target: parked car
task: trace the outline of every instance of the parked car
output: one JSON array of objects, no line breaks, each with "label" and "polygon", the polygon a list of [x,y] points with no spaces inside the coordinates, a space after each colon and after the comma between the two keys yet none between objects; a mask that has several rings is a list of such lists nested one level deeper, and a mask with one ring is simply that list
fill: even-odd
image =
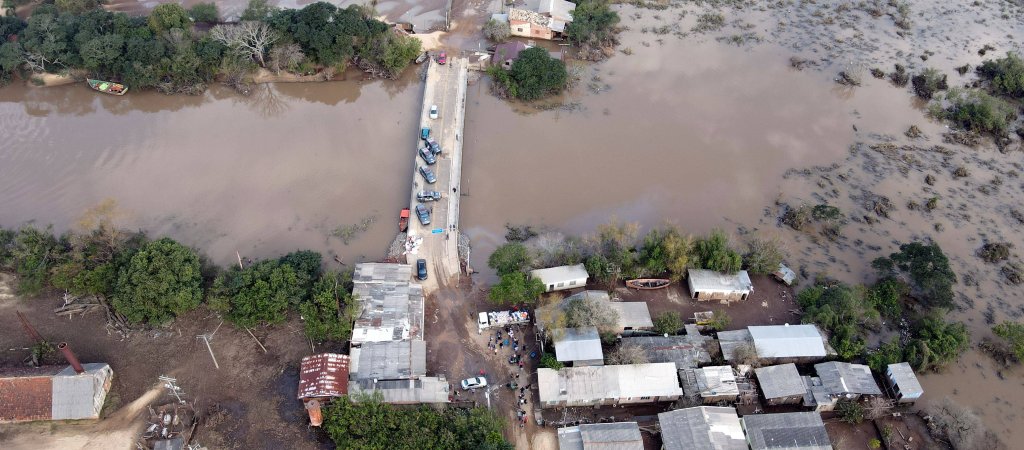
[{"label": "parked car", "polygon": [[432,138],[427,137],[425,141],[427,145],[430,149],[432,153],[436,154],[440,154],[441,153],[441,149],[438,143]]},{"label": "parked car", "polygon": [[444,65],[447,63],[447,57],[446,52],[441,51],[438,56],[437,61],[439,64]]},{"label": "parked car", "polygon": [[425,147],[421,147],[418,152],[420,157],[422,157],[425,162],[429,165],[436,164],[436,157],[429,148]]},{"label": "parked car", "polygon": [[427,271],[427,263],[425,259],[418,259],[416,264],[417,270],[417,278],[420,280],[426,280],[428,276]]},{"label": "parked car", "polygon": [[432,119],[436,119],[439,117],[437,105],[431,105],[429,113],[429,117]]},{"label": "parked car", "polygon": [[420,204],[415,208],[419,219],[422,225],[430,225],[430,212],[424,205]]},{"label": "parked car", "polygon": [[425,140],[426,139],[430,137],[430,131],[431,131],[429,127],[425,127],[421,128],[421,133],[420,137]]},{"label": "parked car", "polygon": [[419,171],[425,180],[430,184],[434,184],[436,181],[436,176],[428,167],[424,166],[419,166]]},{"label": "parked car", "polygon": [[441,193],[437,191],[419,191],[416,196],[417,200],[422,202],[437,201],[441,199]]},{"label": "parked car", "polygon": [[463,390],[468,390],[480,388],[487,386],[487,381],[485,377],[475,377],[463,380],[462,379],[461,386]]}]

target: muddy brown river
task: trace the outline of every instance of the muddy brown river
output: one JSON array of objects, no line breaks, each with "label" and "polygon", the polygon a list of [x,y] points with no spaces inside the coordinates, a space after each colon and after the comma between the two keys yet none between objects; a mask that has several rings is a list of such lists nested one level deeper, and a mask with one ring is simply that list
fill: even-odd
[{"label": "muddy brown river", "polygon": [[[558,108],[541,110],[507,103],[491,96],[483,79],[470,85],[466,119],[461,222],[473,242],[472,267],[485,270],[486,257],[503,239],[505,223],[549,226],[570,233],[586,233],[614,218],[652,226],[667,220],[694,234],[716,229],[762,229],[789,243],[791,259],[851,281],[863,281],[870,274],[869,261],[911,238],[929,234],[935,220],[907,215],[871,228],[856,223],[848,227],[851,243],[822,253],[807,237],[776,226],[775,201],[815,201],[815,178],[784,177],[788,169],[851,163],[853,176],[865,171],[851,155],[850,146],[874,133],[899,136],[914,123],[937,144],[945,126],[925,120],[920,107],[908,94],[879,81],[854,89],[835,85],[830,72],[797,71],[788,66],[789,53],[770,46],[743,48],[712,42],[701,43],[629,32],[622,40],[634,53],[584,68],[581,82]],[[414,72],[395,82],[343,82],[263,86],[249,99],[217,86],[199,98],[142,92],[119,98],[98,96],[83,86],[49,88],[7,87],[0,90],[0,225],[11,227],[32,220],[65,231],[87,207],[112,198],[124,213],[124,225],[173,237],[198,248],[222,265],[234,262],[236,251],[248,258],[269,257],[300,248],[312,248],[349,263],[380,259],[395,234],[397,212],[407,200],[422,86]],[[997,371],[990,359],[972,351],[944,373],[923,376],[927,396],[934,399],[947,395],[978,409],[987,424],[1008,442],[1024,439],[1015,405],[1024,404],[1020,369]],[[977,227],[1000,228],[1002,223],[966,220],[934,236],[957,263],[976,268]],[[1016,292],[1003,290],[986,274],[969,294],[984,299],[1000,296],[1009,312],[1023,303]],[[955,314],[975,330],[975,341],[986,334],[981,301]],[[873,187],[897,200],[921,182],[895,177]],[[366,222],[370,226],[346,243],[331,234],[336,228]],[[855,208],[844,186],[838,186],[835,203],[847,210]],[[976,200],[994,215],[1002,202]],[[1023,246],[1019,235],[1002,236]]]}]

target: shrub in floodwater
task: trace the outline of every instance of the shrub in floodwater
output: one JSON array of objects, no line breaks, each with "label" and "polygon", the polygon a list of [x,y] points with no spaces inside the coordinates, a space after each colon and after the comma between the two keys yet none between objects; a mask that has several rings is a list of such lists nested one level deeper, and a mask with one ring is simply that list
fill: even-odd
[{"label": "shrub in floodwater", "polygon": [[988,60],[976,69],[980,77],[990,81],[990,86],[991,90],[994,94],[1010,96],[1016,98],[1024,98],[1024,62],[1018,54],[1012,53],[1007,53],[1006,57],[994,60]]},{"label": "shrub in floodwater", "polygon": [[724,16],[718,13],[709,12],[699,15],[697,21],[697,25],[693,26],[693,31],[702,33],[707,32],[716,31],[722,28],[725,22]]},{"label": "shrub in floodwater", "polygon": [[947,76],[930,67],[912,78],[912,82],[915,93],[918,97],[930,100],[937,91],[948,89]]},{"label": "shrub in floodwater", "polygon": [[1004,135],[1009,122],[1016,116],[1014,109],[1006,102],[980,91],[974,90],[966,91],[958,89],[950,89],[945,98],[946,102],[935,102],[930,107],[930,112],[934,117],[950,121],[968,130],[979,132],[989,132],[996,135]]},{"label": "shrub in floodwater", "polygon": [[1015,262],[1011,262],[1002,268],[1001,272],[1011,284],[1018,285],[1024,282],[1024,266]]},{"label": "shrub in floodwater", "polygon": [[1006,260],[1010,257],[1010,249],[1014,246],[1010,243],[999,242],[995,243],[988,243],[982,246],[976,254],[986,262],[993,263]]},{"label": "shrub in floodwater", "polygon": [[905,67],[899,64],[895,64],[895,68],[894,72],[890,73],[889,76],[890,79],[893,84],[899,87],[903,87],[907,85],[909,81],[910,77],[906,71]]}]

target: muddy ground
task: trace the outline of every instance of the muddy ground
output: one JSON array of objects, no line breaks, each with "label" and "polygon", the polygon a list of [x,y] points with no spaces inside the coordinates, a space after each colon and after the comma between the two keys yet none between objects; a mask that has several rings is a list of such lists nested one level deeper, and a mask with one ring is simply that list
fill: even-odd
[{"label": "muddy ground", "polygon": [[[265,354],[247,333],[226,323],[217,330],[211,345],[221,369],[216,369],[204,345],[196,339],[197,335],[213,332],[222,320],[202,307],[182,317],[166,328],[134,332],[123,340],[120,335],[107,333],[102,312],[68,318],[54,316],[52,310],[63,302],[53,293],[35,298],[8,298],[0,302],[0,355],[0,366],[19,366],[32,342],[23,332],[15,311],[22,311],[42,336],[52,342],[68,342],[82,362],[107,362],[114,370],[113,384],[104,407],[104,417],[117,414],[119,408],[132,402],[159,384],[156,377],[163,375],[176,377],[188,401],[197,401],[197,409],[204,417],[194,440],[210,448],[259,449],[315,449],[332,447],[325,435],[308,428],[308,418],[296,396],[299,360],[311,352],[298,317],[292,317],[285,324],[252,330],[268,350]],[[85,440],[116,432],[132,436],[124,430],[141,425],[133,416],[120,421],[103,420],[87,429],[69,428],[47,424],[0,425],[0,441],[19,442],[22,434],[31,435],[44,429],[49,431],[30,443],[36,448],[74,448]],[[49,356],[47,363],[66,364],[59,354]],[[317,348],[318,352],[342,349]],[[129,442],[117,442],[126,449]],[[164,394],[158,388],[156,398]]]}]

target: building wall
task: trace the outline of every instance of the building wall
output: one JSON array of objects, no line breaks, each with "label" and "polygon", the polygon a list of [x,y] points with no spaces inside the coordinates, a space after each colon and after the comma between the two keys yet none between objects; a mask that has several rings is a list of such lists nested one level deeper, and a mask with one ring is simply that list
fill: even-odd
[{"label": "building wall", "polygon": [[795,395],[793,396],[772,398],[768,399],[766,397],[766,403],[773,406],[777,405],[796,404],[802,404],[803,400],[803,395]]},{"label": "building wall", "polygon": [[564,281],[553,282],[545,285],[545,291],[548,292],[586,287],[587,278],[580,278],[582,279],[562,280]]},{"label": "building wall", "polygon": [[530,22],[515,20],[510,20],[511,35],[530,38],[550,40],[553,38],[554,34],[550,28],[530,23]]}]

